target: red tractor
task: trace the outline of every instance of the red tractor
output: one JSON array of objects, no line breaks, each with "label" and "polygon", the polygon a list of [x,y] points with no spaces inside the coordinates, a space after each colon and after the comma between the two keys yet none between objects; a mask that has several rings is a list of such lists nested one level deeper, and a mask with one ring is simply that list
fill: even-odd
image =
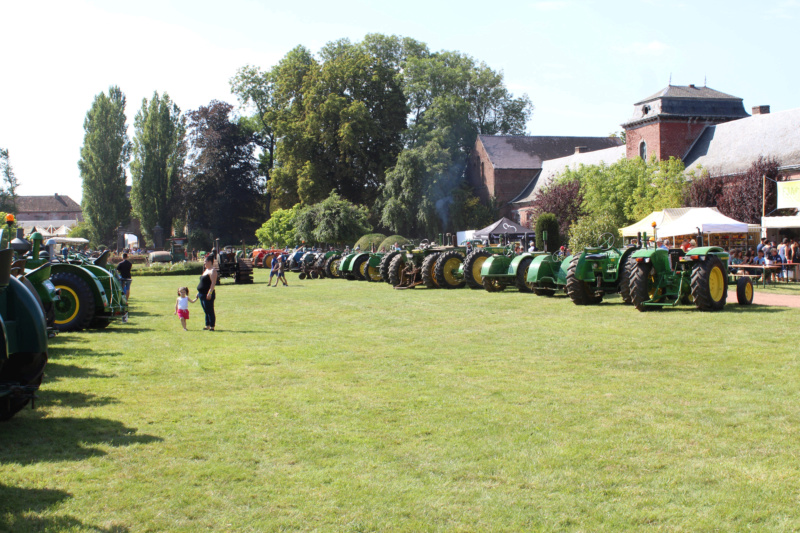
[{"label": "red tractor", "polygon": [[271,249],[257,248],[252,251],[250,258],[254,266],[258,268],[271,268],[271,262],[273,258],[283,253],[283,250],[279,249]]}]

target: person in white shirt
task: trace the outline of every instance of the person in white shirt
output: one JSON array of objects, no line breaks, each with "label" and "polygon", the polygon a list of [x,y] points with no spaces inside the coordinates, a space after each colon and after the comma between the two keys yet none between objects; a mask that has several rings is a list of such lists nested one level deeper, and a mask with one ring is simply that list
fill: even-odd
[{"label": "person in white shirt", "polygon": [[186,322],[189,318],[189,311],[188,304],[196,302],[198,298],[192,299],[187,298],[189,292],[188,287],[181,287],[178,291],[178,297],[176,301],[175,314],[179,316],[181,320],[181,324],[184,330],[188,331]]}]

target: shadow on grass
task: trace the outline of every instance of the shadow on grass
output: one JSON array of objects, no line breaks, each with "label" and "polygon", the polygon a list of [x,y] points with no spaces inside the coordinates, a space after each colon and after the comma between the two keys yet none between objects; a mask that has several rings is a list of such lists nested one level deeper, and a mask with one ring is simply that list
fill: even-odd
[{"label": "shadow on grass", "polygon": [[49,531],[86,530],[109,533],[123,533],[129,531],[125,526],[113,526],[109,528],[85,524],[73,517],[46,517],[38,516],[49,508],[66,500],[72,498],[71,494],[63,491],[50,489],[20,488],[0,484],[0,500],[3,504],[0,514],[0,531],[24,532],[29,531]]},{"label": "shadow on grass", "polygon": [[105,396],[99,396],[94,394],[88,393],[68,391],[43,391],[39,390],[38,396],[37,405],[54,405],[62,407],[79,408],[100,406],[119,403],[119,400],[113,397]]},{"label": "shadow on grass", "polygon": [[103,378],[114,377],[110,375],[97,373],[94,369],[73,365],[57,363],[50,358],[45,368],[45,382],[52,382],[59,381],[66,378]]},{"label": "shadow on grass", "polygon": [[108,446],[117,447],[158,442],[164,440],[159,437],[137,433],[136,428],[130,428],[118,421],[94,417],[86,418],[64,417],[45,417],[41,411],[23,411],[10,421],[3,424],[0,434],[0,463],[12,463],[24,465],[44,462],[77,461],[107,454],[98,446]]}]

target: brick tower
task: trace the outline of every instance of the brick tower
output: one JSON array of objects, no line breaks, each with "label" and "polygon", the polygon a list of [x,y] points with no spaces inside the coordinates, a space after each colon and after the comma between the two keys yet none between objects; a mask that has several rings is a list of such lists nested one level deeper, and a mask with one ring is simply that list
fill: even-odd
[{"label": "brick tower", "polygon": [[660,160],[672,157],[683,158],[688,150],[703,131],[706,126],[748,117],[741,98],[726,94],[707,87],[669,85],[668,87],[649,97],[635,104],[634,115],[628,122],[622,125],[626,132],[627,158],[642,157],[646,159],[653,156]]}]

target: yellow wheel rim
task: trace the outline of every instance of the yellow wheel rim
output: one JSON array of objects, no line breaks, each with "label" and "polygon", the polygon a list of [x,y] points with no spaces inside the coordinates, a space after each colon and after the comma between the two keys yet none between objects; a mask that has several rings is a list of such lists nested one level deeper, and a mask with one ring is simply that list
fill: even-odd
[{"label": "yellow wheel rim", "polygon": [[523,275],[523,279],[525,279],[526,280],[525,285],[527,288],[532,290],[534,286],[534,283],[532,282],[527,281],[528,278],[529,266],[524,269]]},{"label": "yellow wheel rim", "polygon": [[472,276],[475,281],[480,282],[482,278],[481,273],[482,266],[486,259],[487,258],[482,256],[476,259],[473,264],[472,271]]},{"label": "yellow wheel rim", "polygon": [[717,266],[713,266],[709,276],[709,289],[711,298],[715,302],[721,301],[724,295],[725,281],[725,277],[722,272],[722,270]]},{"label": "yellow wheel rim", "polygon": [[331,264],[330,268],[331,272],[334,276],[338,276],[339,274],[339,268],[341,260],[339,258],[338,260],[334,260]]},{"label": "yellow wheel rim", "polygon": [[745,290],[745,294],[747,301],[751,301],[753,297],[753,287],[752,283],[748,281],[746,284]]},{"label": "yellow wheel rim", "polygon": [[435,261],[431,261],[431,263],[429,271],[430,279],[432,279],[435,285],[438,287],[439,285],[436,279],[435,274],[435,266],[436,262]]},{"label": "yellow wheel rim", "polygon": [[367,275],[373,280],[381,279],[380,278],[380,274],[378,268],[377,268],[373,266],[368,266],[367,271]]},{"label": "yellow wheel rim", "polygon": [[66,293],[73,300],[75,304],[74,312],[68,318],[61,320],[55,320],[55,323],[61,325],[66,324],[73,320],[78,314],[80,310],[80,301],[77,295],[74,290],[68,287],[64,286],[56,286],[56,288],[60,290],[62,294]]},{"label": "yellow wheel rim", "polygon": [[448,260],[444,265],[444,277],[448,285],[454,286],[458,284],[460,281],[456,279],[455,274],[458,270],[462,262],[459,258],[453,257]]}]

